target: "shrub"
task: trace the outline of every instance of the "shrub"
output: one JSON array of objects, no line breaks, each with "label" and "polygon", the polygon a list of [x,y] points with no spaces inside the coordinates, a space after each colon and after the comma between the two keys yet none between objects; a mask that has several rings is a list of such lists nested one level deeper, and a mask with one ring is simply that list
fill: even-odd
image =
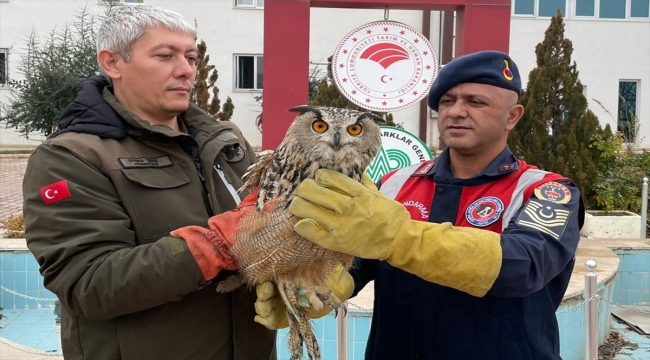
[{"label": "shrub", "polygon": [[23,216],[21,215],[16,216],[12,215],[1,223],[0,224],[0,229],[3,229],[5,234],[4,235],[5,238],[20,238],[24,237],[25,226]]}]

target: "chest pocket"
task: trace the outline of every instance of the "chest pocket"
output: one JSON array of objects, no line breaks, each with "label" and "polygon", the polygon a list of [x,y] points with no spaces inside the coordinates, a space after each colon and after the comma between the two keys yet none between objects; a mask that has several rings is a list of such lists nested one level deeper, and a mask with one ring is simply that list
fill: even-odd
[{"label": "chest pocket", "polygon": [[120,168],[124,181],[124,187],[128,193],[128,197],[123,197],[127,210],[130,214],[137,237],[139,243],[149,243],[169,234],[173,230],[190,224],[197,225],[205,224],[207,220],[207,212],[204,205],[200,186],[192,186],[190,179],[177,164],[164,167],[136,168]]}]

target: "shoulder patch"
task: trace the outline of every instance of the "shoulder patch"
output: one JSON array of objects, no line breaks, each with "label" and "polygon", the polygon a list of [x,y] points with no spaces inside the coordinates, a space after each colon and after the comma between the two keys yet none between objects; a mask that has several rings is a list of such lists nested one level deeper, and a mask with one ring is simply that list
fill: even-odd
[{"label": "shoulder patch", "polygon": [[230,145],[229,146],[225,146],[223,150],[221,150],[225,153],[226,157],[226,161],[230,163],[233,163],[241,161],[244,157],[244,151],[240,146],[236,146]]},{"label": "shoulder patch", "polygon": [[526,204],[516,221],[516,224],[522,226],[534,229],[551,236],[558,241],[565,231],[568,220],[572,212],[562,205],[556,202],[531,198]]},{"label": "shoulder patch", "polygon": [[48,205],[65,199],[71,197],[71,194],[68,185],[67,180],[61,180],[45,186],[40,189],[40,194],[44,202]]},{"label": "shoulder patch", "polygon": [[545,200],[559,204],[565,204],[569,202],[571,198],[571,193],[569,189],[564,185],[554,181],[550,181],[542,184],[536,187],[534,191],[535,196],[539,199]]},{"label": "shoulder patch", "polygon": [[434,165],[436,163],[432,160],[428,160],[423,163],[413,174],[414,176],[418,176],[425,175],[429,172]]},{"label": "shoulder patch", "polygon": [[502,173],[514,170],[516,167],[516,163],[513,163],[509,164],[505,164],[500,167],[499,166],[498,172],[501,173]]},{"label": "shoulder patch", "polygon": [[504,209],[504,204],[499,198],[492,196],[487,196],[479,199],[475,201],[466,209],[465,214],[466,220],[471,224],[478,227],[485,227],[497,221]]}]

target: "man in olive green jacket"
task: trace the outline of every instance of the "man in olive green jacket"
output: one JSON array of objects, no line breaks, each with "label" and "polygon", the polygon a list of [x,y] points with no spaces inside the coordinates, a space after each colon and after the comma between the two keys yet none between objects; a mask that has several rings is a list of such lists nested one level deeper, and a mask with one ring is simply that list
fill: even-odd
[{"label": "man in olive green jacket", "polygon": [[120,7],[104,20],[98,34],[98,61],[105,76],[91,77],[83,83],[75,100],[62,113],[59,130],[38,147],[29,160],[23,184],[27,245],[38,261],[46,286],[58,296],[62,305],[62,347],[65,360],[168,359],[194,359],[241,360],[274,359],[276,333],[255,322],[255,293],[242,288],[232,293],[220,294],[215,291],[216,283],[237,268],[227,252],[238,217],[251,206],[243,207],[236,190],[242,185],[241,176],[255,159],[255,152],[232,123],[217,121],[188,101],[196,74],[195,64],[197,53],[194,28],[176,13],[144,5]]}]

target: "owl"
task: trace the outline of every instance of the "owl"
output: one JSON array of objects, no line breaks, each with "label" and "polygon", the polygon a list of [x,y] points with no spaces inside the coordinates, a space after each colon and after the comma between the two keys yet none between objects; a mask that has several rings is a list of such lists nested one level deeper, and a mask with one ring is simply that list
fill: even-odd
[{"label": "owl", "polygon": [[[244,284],[251,287],[266,281],[274,282],[285,305],[289,324],[288,342],[292,360],[302,358],[304,344],[310,359],[320,359],[320,351],[307,314],[308,307],[320,310],[326,307],[336,310],[342,303],[329,289],[326,282],[328,274],[341,264],[346,271],[352,266],[353,256],[325,249],[299,236],[292,228],[299,219],[290,214],[287,209],[299,184],[306,179],[314,179],[316,170],[323,168],[334,170],[360,182],[365,170],[379,152],[381,146],[380,125],[385,125],[385,120],[371,113],[341,108],[318,107],[305,105],[289,109],[299,113],[290,126],[283,140],[276,150],[263,152],[244,176],[244,188],[259,189],[256,201],[256,211],[241,220],[238,226],[236,240],[229,252],[241,267],[238,274],[221,282],[216,289],[221,292],[231,291]],[[280,201],[271,211],[262,211],[265,202],[278,197]]]}]

